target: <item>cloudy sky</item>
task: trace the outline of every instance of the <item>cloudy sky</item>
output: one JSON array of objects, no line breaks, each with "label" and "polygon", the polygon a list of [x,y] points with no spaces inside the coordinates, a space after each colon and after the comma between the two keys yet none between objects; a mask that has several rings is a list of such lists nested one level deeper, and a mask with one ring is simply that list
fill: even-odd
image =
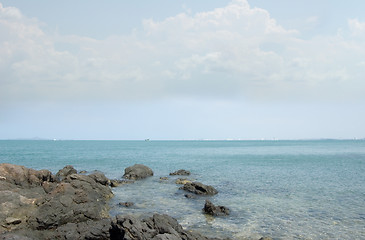
[{"label": "cloudy sky", "polygon": [[258,139],[361,138],[365,136],[365,1],[316,0],[279,0],[275,1],[259,0],[218,0],[200,1],[192,0],[116,1],[82,0],[78,1],[0,0],[0,139],[24,138],[91,139]]}]

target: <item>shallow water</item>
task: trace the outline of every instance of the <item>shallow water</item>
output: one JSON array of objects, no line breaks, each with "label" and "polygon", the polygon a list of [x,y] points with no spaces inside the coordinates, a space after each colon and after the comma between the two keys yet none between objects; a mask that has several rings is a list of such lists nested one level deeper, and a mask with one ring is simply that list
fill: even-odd
[{"label": "shallow water", "polygon": [[[168,214],[176,218],[185,227],[201,231],[213,236],[228,236],[238,239],[255,239],[267,235],[277,239],[365,239],[365,141],[344,141],[324,140],[322,141],[147,141],[0,141],[0,161],[18,164],[37,169],[48,169],[55,173],[66,165],[71,163],[76,169],[91,171],[97,169],[105,173],[108,178],[121,178],[126,167],[140,162],[154,169],[154,176],[130,185],[124,185],[114,189],[115,196],[111,203],[111,213],[116,214],[120,212],[147,215],[155,212]],[[214,186],[220,193],[210,198],[215,204],[228,206],[232,212],[228,217],[213,218],[207,217],[201,213],[206,197],[199,197],[195,199],[185,199],[184,194],[174,182],[177,177],[171,177],[166,181],[160,181],[159,177],[166,177],[169,173],[182,168],[192,171],[190,178]],[[130,201],[136,204],[130,208],[119,207],[116,203]]]}]

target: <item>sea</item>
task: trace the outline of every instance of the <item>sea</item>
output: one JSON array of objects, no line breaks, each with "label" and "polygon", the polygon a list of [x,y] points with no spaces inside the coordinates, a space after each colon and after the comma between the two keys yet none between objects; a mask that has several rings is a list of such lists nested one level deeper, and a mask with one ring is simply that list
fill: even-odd
[{"label": "sea", "polygon": [[[156,213],[167,214],[177,219],[184,228],[195,230],[212,237],[228,237],[234,239],[258,239],[263,236],[268,236],[274,239],[365,239],[365,140],[336,140],[216,141],[105,141],[1,140],[0,145],[0,162],[16,164],[39,170],[48,169],[55,173],[66,165],[73,165],[76,169],[91,172],[98,170],[104,173],[109,179],[121,179],[125,168],[137,163],[149,166],[154,172],[154,176],[143,180],[113,188],[114,197],[110,202],[110,215],[133,214],[143,217]],[[180,176],[169,176],[169,173],[182,169],[191,171],[191,175],[185,178],[213,186],[219,191],[218,195],[207,197],[186,198],[175,181]],[[210,217],[203,214],[202,209],[206,199],[210,199],[216,205],[222,205],[231,209],[231,215],[224,217]],[[119,202],[135,202],[131,208],[119,206]]]}]

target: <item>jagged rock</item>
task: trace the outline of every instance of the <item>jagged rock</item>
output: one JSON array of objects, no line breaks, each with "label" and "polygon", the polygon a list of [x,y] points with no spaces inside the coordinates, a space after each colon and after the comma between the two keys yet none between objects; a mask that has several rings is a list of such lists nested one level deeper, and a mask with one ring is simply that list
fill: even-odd
[{"label": "jagged rock", "polygon": [[110,180],[102,173],[97,171],[97,172],[92,173],[88,175],[89,177],[93,178],[96,182],[106,186],[109,186],[110,184]]},{"label": "jagged rock", "polygon": [[207,185],[205,185],[199,182],[193,182],[191,183],[187,183],[183,185],[180,189],[194,193],[200,195],[214,195],[218,193],[218,192],[214,187]]},{"label": "jagged rock", "polygon": [[187,179],[177,178],[179,179],[176,179],[175,183],[178,184],[184,185],[184,184],[188,183],[192,183],[192,181]]},{"label": "jagged rock", "polygon": [[81,240],[86,239],[103,240],[110,239],[110,235],[109,230],[111,226],[111,219],[101,219],[103,220],[93,221],[89,220],[84,222],[78,223],[68,223],[57,228],[55,235],[55,239],[70,239]]},{"label": "jagged rock", "polygon": [[123,216],[119,215],[112,223],[112,227],[110,231],[111,237],[112,240],[122,239],[129,240],[151,240],[149,239],[158,240],[210,240],[210,239],[199,234],[194,232],[185,230],[178,224],[177,220],[167,215],[154,214],[152,217],[142,220],[139,219],[133,216]]},{"label": "jagged rock", "polygon": [[56,177],[58,181],[61,181],[68,176],[72,174],[76,174],[77,172],[77,171],[73,166],[69,165],[66,166],[62,169],[57,172]]},{"label": "jagged rock", "polygon": [[144,165],[140,164],[136,164],[134,165],[129,167],[125,169],[125,174],[122,176],[127,179],[136,180],[143,179],[148,177],[153,176],[153,171],[148,167]]},{"label": "jagged rock", "polygon": [[50,182],[54,180],[54,177],[50,171],[46,170],[39,170],[39,171],[32,169],[25,168],[24,166],[15,165],[6,163],[2,163],[1,165],[0,163],[0,181],[2,182],[4,181],[17,186],[26,187],[35,186],[39,186],[45,181],[50,181]]},{"label": "jagged rock", "polygon": [[223,206],[215,206],[211,201],[207,199],[205,202],[205,204],[203,210],[205,213],[214,216],[225,216],[230,214],[230,210],[227,207]]},{"label": "jagged rock", "polygon": [[187,176],[190,175],[190,171],[184,170],[185,169],[181,169],[179,170],[178,170],[174,172],[169,174],[170,175],[183,175]]}]

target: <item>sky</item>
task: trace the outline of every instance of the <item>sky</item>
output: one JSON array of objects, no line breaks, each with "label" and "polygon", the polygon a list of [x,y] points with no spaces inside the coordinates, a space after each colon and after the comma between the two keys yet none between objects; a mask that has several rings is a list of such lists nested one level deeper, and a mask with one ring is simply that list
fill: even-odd
[{"label": "sky", "polygon": [[116,1],[84,0],[76,1],[0,0],[0,139],[32,138],[106,140],[132,140],[247,139],[307,139],[330,138],[351,139],[365,137],[365,8],[365,1],[315,0],[279,0],[275,1],[259,0],[220,0],[198,1],[194,0]]}]

